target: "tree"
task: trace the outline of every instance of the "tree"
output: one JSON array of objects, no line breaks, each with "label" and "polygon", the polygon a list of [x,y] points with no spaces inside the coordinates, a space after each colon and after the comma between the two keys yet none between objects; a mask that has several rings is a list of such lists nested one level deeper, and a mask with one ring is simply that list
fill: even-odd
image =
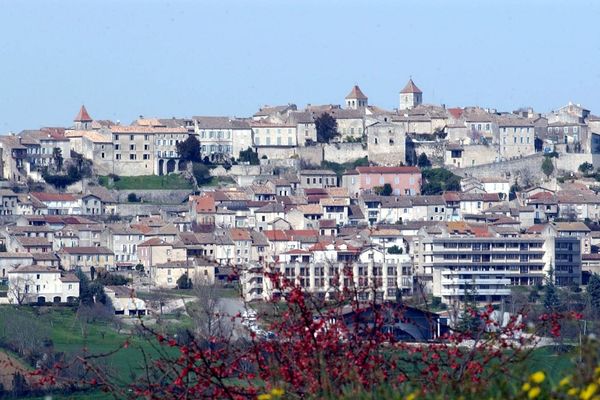
[{"label": "tree", "polygon": [[210,182],[212,178],[210,174],[210,169],[205,165],[199,162],[195,162],[192,169],[194,177],[198,186],[200,186]]},{"label": "tree", "polygon": [[584,174],[588,174],[592,172],[593,172],[594,168],[593,164],[590,163],[586,161],[587,162],[582,163],[578,168],[579,171]]},{"label": "tree", "polygon": [[141,273],[143,273],[145,268],[144,269],[144,265],[140,263],[139,263],[135,266],[135,270]]},{"label": "tree", "polygon": [[420,154],[417,160],[417,166],[420,168],[428,168],[432,166],[431,162],[428,158],[426,154],[424,152]]},{"label": "tree", "polygon": [[387,183],[385,183],[382,189],[381,194],[383,196],[390,196],[393,192],[393,190],[391,184]]},{"label": "tree", "polygon": [[127,197],[127,201],[131,203],[137,203],[141,201],[141,198],[136,195],[136,194],[132,192],[133,193],[129,193]]},{"label": "tree", "polygon": [[429,195],[441,194],[445,191],[461,191],[460,182],[461,178],[445,168],[429,168],[422,171],[422,175],[425,183],[422,187],[422,194]]},{"label": "tree", "polygon": [[63,162],[64,160],[62,154],[62,150],[59,148],[55,148],[53,149],[53,153],[52,160],[53,158],[53,163],[57,171],[58,171],[62,170],[63,166]]},{"label": "tree", "polygon": [[543,163],[542,161],[541,169],[542,171],[546,176],[548,179],[554,170],[554,166],[550,157],[545,157]]},{"label": "tree", "polygon": [[337,121],[331,115],[327,113],[322,113],[319,117],[315,119],[315,124],[317,135],[317,142],[322,143],[329,143],[331,139],[339,135],[337,128]]},{"label": "tree", "polygon": [[558,312],[560,309],[560,299],[558,295],[557,289],[554,283],[553,271],[552,268],[549,272],[545,282],[543,304],[545,309],[549,312]]},{"label": "tree", "polygon": [[210,337],[219,336],[223,337],[228,335],[232,328],[228,322],[229,318],[225,318],[226,313],[221,301],[216,285],[196,279],[193,290],[193,294],[197,301],[187,303],[186,310],[194,322],[199,339],[205,340]]},{"label": "tree", "polygon": [[185,289],[183,290],[191,289],[193,285],[191,279],[189,278],[187,273],[184,273],[178,278],[176,282],[178,290],[179,289]]},{"label": "tree", "polygon": [[239,156],[239,161],[242,162],[246,162],[250,164],[251,165],[259,165],[260,163],[257,152],[253,151],[251,147],[249,147],[245,150],[240,151]]},{"label": "tree", "polygon": [[595,273],[591,275],[591,276],[587,286],[587,291],[588,301],[590,305],[592,310],[596,311],[600,310],[600,275]]},{"label": "tree", "polygon": [[394,245],[387,249],[388,254],[403,254],[403,249],[401,248],[397,245]]},{"label": "tree", "polygon": [[190,161],[195,163],[202,161],[201,156],[201,146],[199,141],[195,135],[189,135],[187,139],[181,142],[177,143],[176,147],[180,158],[185,161]]},{"label": "tree", "polygon": [[35,282],[31,279],[22,277],[16,277],[18,278],[9,279],[8,289],[8,293],[9,298],[13,299],[18,305],[22,305],[30,301],[35,300],[33,296],[32,292],[35,286]]}]

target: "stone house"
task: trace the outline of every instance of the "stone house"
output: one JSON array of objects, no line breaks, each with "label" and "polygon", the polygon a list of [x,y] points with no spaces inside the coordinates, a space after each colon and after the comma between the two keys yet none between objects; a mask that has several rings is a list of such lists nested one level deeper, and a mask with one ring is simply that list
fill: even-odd
[{"label": "stone house", "polygon": [[145,301],[137,297],[136,298],[135,289],[124,286],[105,286],[104,290],[108,298],[110,299],[116,315],[141,316],[146,315],[147,309]]},{"label": "stone house", "polygon": [[9,189],[0,189],[0,215],[16,215],[17,211],[18,195]]},{"label": "stone house", "polygon": [[193,116],[194,132],[198,137],[201,144],[201,154],[202,158],[207,157],[214,162],[221,162],[233,158],[238,159],[241,151],[253,147],[252,130],[248,122],[227,117],[201,116]]},{"label": "stone house", "polygon": [[181,261],[186,261],[187,257],[186,249],[183,243],[169,243],[159,238],[152,238],[140,243],[137,247],[137,253],[140,263],[144,265],[145,268],[150,268],[154,265]]},{"label": "stone house", "polygon": [[366,130],[368,147],[368,159],[371,161],[381,165],[388,165],[395,166],[404,164],[406,161],[406,133],[402,125],[394,123],[378,121],[368,126]]},{"label": "stone house", "polygon": [[301,170],[298,174],[301,188],[320,188],[333,187],[338,186],[338,178],[335,172],[331,170],[321,170],[323,169],[308,170]]},{"label": "stone house", "polygon": [[411,77],[406,85],[400,92],[400,96],[399,109],[400,111],[413,109],[414,108],[422,103],[422,92],[415,84]]},{"label": "stone house", "polygon": [[499,117],[497,121],[498,129],[498,140],[501,159],[512,159],[530,155],[535,153],[535,123],[531,120],[522,118],[504,117]]},{"label": "stone house", "polygon": [[90,276],[93,271],[100,271],[98,270],[110,271],[114,269],[114,253],[108,248],[101,246],[81,246],[77,247],[66,247],[56,252],[60,259],[60,263],[62,268],[67,271],[71,271],[79,269]]}]

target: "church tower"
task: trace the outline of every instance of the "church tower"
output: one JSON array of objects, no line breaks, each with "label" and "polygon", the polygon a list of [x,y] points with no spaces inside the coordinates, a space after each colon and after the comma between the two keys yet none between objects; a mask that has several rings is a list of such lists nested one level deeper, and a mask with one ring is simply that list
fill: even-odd
[{"label": "church tower", "polygon": [[422,104],[422,92],[415,84],[411,78],[406,85],[400,92],[400,110],[409,110],[421,104]]},{"label": "church tower", "polygon": [[368,99],[366,95],[362,92],[358,85],[355,85],[352,89],[350,93],[345,97],[345,104],[347,109],[359,109],[364,108],[368,106]]},{"label": "church tower", "polygon": [[82,105],[79,112],[75,118],[74,120],[75,124],[74,125],[74,129],[79,130],[87,130],[91,129],[91,124],[93,120],[92,119],[88,113],[84,105]]}]

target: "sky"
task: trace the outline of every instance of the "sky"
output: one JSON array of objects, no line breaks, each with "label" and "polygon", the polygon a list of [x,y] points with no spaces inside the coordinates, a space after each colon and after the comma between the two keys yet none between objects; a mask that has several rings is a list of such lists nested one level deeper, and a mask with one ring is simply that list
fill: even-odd
[{"label": "sky", "polygon": [[81,104],[85,104],[92,117],[129,123],[140,116],[165,118],[204,115],[250,116],[264,104],[341,104],[353,85],[358,84],[373,104],[389,109],[398,108],[398,93],[411,77],[423,92],[424,103],[464,106],[477,105],[508,111],[531,105],[537,111],[546,112],[572,101],[600,114],[600,2],[595,0],[555,1],[428,1],[347,1],[303,0],[253,1],[59,0],[0,1],[0,134],[48,126],[70,126]]}]

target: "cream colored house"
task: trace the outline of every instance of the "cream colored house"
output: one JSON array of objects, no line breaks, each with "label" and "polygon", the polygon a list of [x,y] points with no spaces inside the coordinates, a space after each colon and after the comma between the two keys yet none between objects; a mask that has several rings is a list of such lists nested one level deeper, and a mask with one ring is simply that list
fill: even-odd
[{"label": "cream colored house", "polygon": [[77,247],[66,247],[57,252],[58,257],[59,256],[61,265],[64,270],[69,271],[80,269],[87,274],[91,274],[91,271],[95,271],[102,270],[109,271],[113,269],[115,265],[114,260],[114,253],[108,248],[101,246],[79,246]]},{"label": "cream colored house", "polygon": [[164,263],[152,265],[149,269],[150,279],[152,286],[164,288],[175,288],[179,279],[182,275],[187,274],[193,285],[206,284],[214,284],[216,271],[216,263],[209,261],[193,259],[191,260]]},{"label": "cream colored house", "polygon": [[104,290],[108,298],[110,299],[116,315],[127,315],[131,316],[146,315],[147,309],[145,301],[136,297],[134,289],[123,286],[105,286]]},{"label": "cream colored house", "polygon": [[158,264],[170,263],[172,262],[185,261],[187,257],[186,249],[182,244],[174,243],[169,243],[159,238],[155,237],[139,244],[137,249],[138,259],[146,268],[150,268]]},{"label": "cream colored house", "polygon": [[40,265],[24,265],[8,272],[8,290],[7,295],[9,303],[17,305],[35,303],[41,304],[48,303],[71,303],[76,302],[79,296],[79,280],[74,274],[67,274],[63,275],[60,270]]}]

